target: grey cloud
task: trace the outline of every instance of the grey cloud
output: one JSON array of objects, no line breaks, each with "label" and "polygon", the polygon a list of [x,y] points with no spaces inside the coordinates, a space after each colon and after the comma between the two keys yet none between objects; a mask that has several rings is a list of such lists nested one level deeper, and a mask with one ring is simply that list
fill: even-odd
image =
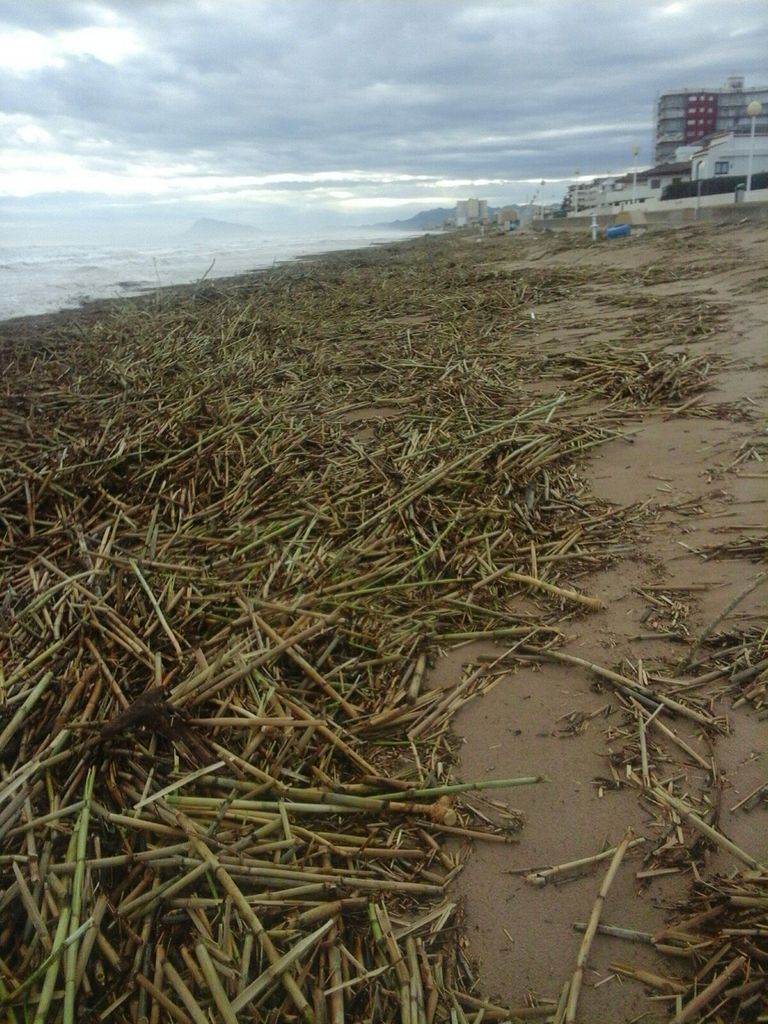
[{"label": "grey cloud", "polygon": [[48,32],[58,29],[73,29],[94,23],[94,5],[87,2],[75,2],[63,3],[57,0],[3,0],[0,4],[0,24],[40,32]]},{"label": "grey cloud", "polygon": [[[77,126],[83,137],[108,142],[107,162],[128,156],[190,161],[215,172],[232,174],[363,168],[445,176],[556,177],[570,175],[575,167],[597,171],[626,167],[633,142],[642,144],[644,160],[650,159],[653,99],[659,88],[688,84],[716,84],[737,71],[758,85],[766,18],[764,0],[744,0],[736,6],[699,1],[685,16],[659,16],[664,3],[568,2],[464,2],[457,0],[297,0],[219,4],[187,2],[126,3],[1,3],[0,21],[40,31],[108,23],[110,14],[137,31],[147,50],[113,66],[85,56],[20,77],[0,74],[0,86],[9,111],[28,115],[52,126]],[[740,24],[757,30],[731,37]],[[581,134],[556,134],[583,126]]]}]

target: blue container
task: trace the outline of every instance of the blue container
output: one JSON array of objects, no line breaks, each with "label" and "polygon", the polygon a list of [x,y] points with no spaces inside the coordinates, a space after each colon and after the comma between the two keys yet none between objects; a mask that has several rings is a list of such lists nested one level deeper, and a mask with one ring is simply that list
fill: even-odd
[{"label": "blue container", "polygon": [[608,239],[629,236],[631,232],[631,227],[629,223],[612,226],[605,229],[605,238]]}]

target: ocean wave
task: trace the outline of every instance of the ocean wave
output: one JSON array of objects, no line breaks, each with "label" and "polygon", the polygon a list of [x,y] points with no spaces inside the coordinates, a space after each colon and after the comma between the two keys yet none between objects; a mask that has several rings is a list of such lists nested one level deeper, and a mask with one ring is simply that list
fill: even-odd
[{"label": "ocean wave", "polygon": [[[316,236],[270,236],[231,244],[227,243],[153,246],[141,249],[128,246],[44,245],[0,247],[0,319],[51,312],[76,306],[93,299],[122,298],[159,287],[186,284],[250,272],[313,253],[360,247],[385,240],[381,232],[360,232],[354,235],[346,231],[335,235],[327,233]],[[407,237],[400,232],[396,237]]]}]

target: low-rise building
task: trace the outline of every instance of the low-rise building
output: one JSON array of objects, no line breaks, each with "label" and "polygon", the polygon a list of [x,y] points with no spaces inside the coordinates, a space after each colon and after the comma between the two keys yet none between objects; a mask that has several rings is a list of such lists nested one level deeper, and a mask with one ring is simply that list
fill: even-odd
[{"label": "low-rise building", "polygon": [[756,174],[763,171],[768,171],[768,129],[761,129],[756,132],[754,140],[749,135],[732,132],[723,133],[710,137],[694,155],[692,159],[693,169],[692,180],[702,180],[718,177],[747,175],[749,168],[749,154],[752,149],[752,173]]},{"label": "low-rise building", "polygon": [[691,180],[691,160],[661,163],[647,170],[642,171],[637,173],[637,196],[638,200],[656,198],[660,198],[664,189],[667,185],[674,184]]},{"label": "low-rise building", "polygon": [[580,182],[569,187],[566,205],[568,214],[574,215],[597,209],[614,209],[638,205],[652,199],[661,199],[664,188],[671,183],[691,181],[691,160],[686,160],[660,164],[633,174],[596,178],[588,183]]},{"label": "low-rise building", "polygon": [[493,220],[496,225],[501,227],[505,230],[509,230],[513,226],[517,226],[520,219],[518,209],[514,206],[505,206],[496,210],[494,215]]},{"label": "low-rise building", "polygon": [[566,204],[568,213],[579,214],[607,205],[619,204],[627,200],[631,195],[632,184],[631,176],[608,176],[595,178],[590,182],[580,182],[569,187]]}]

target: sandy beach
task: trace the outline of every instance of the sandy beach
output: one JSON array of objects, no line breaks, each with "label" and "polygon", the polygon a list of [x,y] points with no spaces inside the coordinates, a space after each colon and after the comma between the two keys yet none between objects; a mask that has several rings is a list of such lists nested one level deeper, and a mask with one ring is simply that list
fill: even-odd
[{"label": "sandy beach", "polygon": [[[0,1004],[18,1019],[182,1020],[471,1022],[527,1019],[607,1023],[762,1020],[768,1012],[766,666],[768,227],[744,224],[657,230],[607,242],[556,234],[448,234],[304,260],[266,271],[0,325],[2,472],[0,479]],[[601,926],[580,956],[585,927],[599,909]],[[601,907],[598,895],[611,863],[616,871]]]}]

